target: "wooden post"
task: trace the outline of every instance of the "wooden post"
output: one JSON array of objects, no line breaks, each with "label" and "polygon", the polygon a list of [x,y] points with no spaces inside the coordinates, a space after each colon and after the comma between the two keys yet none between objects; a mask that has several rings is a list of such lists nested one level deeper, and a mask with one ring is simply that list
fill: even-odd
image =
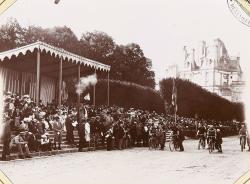
[{"label": "wooden post", "polygon": [[18,88],[19,86],[18,92],[19,90],[18,94],[19,92],[19,97],[23,96],[22,95],[22,72],[19,72],[19,83]]},{"label": "wooden post", "polygon": [[38,49],[37,54],[37,61],[36,65],[37,63],[36,74],[37,74],[36,77],[36,103],[37,107],[39,105],[40,95],[40,86],[39,88],[40,84],[39,86],[40,82],[40,49]]},{"label": "wooden post", "polygon": [[59,76],[58,91],[58,106],[61,106],[62,97],[61,99],[62,93],[62,57],[60,58],[59,67]]},{"label": "wooden post", "polygon": [[[79,93],[77,93],[77,121],[80,122],[80,100],[81,94]],[[78,69],[77,74],[77,81],[79,84],[80,80],[81,70],[81,66],[82,65],[78,64],[78,68],[76,69]]]},{"label": "wooden post", "polygon": [[107,91],[107,104],[109,107],[110,103],[110,88],[109,79],[110,81],[109,76],[109,70],[108,73],[108,77],[107,86],[108,84]]},{"label": "wooden post", "polygon": [[[93,87],[93,104],[95,107],[96,103],[96,83]],[[95,76],[96,74],[96,68],[95,70]]]}]

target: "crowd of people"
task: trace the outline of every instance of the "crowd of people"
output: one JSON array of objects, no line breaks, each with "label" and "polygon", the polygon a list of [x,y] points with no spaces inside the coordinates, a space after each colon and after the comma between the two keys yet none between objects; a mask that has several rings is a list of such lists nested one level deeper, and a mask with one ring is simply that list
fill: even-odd
[{"label": "crowd of people", "polygon": [[[185,131],[191,131],[196,132],[201,125],[207,128],[208,124],[218,127],[228,126],[233,131],[238,132],[239,128],[235,122],[231,122],[212,121],[192,118],[176,117],[170,115],[158,114],[155,112],[151,112],[132,108],[128,109],[116,106],[100,106],[96,107],[89,105],[82,105],[78,113],[75,104],[69,103],[65,103],[58,107],[55,102],[46,105],[40,100],[38,107],[28,94],[21,96],[9,93],[4,93],[4,110],[2,139],[3,145],[2,160],[7,160],[11,151],[17,150],[20,158],[31,157],[31,152],[46,151],[54,149],[61,150],[63,132],[66,132],[66,143],[78,147],[78,151],[82,151],[84,147],[94,146],[95,147],[99,145],[107,146],[107,150],[119,149],[118,150],[129,148],[136,146],[141,146],[148,147],[152,137],[156,140],[156,144],[159,149],[163,150],[165,145],[166,137],[166,132],[170,130],[178,136],[178,143],[181,151],[185,151],[182,143]],[[78,130],[79,142],[76,143],[74,131]],[[49,136],[51,132],[53,132],[53,137]]]}]

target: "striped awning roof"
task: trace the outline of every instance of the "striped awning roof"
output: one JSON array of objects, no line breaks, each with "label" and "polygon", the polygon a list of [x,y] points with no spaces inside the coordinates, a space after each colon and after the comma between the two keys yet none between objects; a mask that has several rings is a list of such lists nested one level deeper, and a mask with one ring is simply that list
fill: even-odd
[{"label": "striped awning roof", "polygon": [[21,55],[26,55],[27,52],[32,52],[36,49],[38,49],[41,51],[51,55],[51,56],[58,57],[73,64],[78,64],[93,68],[102,71],[110,71],[110,66],[101,63],[75,54],[67,51],[61,48],[55,47],[51,45],[39,41],[28,45],[13,49],[6,51],[0,53],[0,61],[7,59],[11,60],[12,57],[17,57]]}]

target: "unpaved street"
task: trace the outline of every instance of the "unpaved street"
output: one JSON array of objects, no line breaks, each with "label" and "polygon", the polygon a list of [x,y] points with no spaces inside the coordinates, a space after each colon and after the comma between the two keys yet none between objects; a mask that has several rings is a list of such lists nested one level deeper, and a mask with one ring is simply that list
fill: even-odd
[{"label": "unpaved street", "polygon": [[240,176],[250,168],[250,152],[240,152],[239,141],[237,137],[232,137],[228,138],[224,138],[223,148],[224,154],[213,153],[209,155],[208,150],[197,150],[197,141],[191,140],[184,141],[185,152],[170,152],[168,148],[164,151],[150,151],[146,148],[136,148],[127,150],[107,152],[108,151],[101,151],[66,154],[32,159],[28,160],[19,160],[8,162],[0,162],[0,167],[12,180],[14,184],[62,184],[66,183],[79,184],[95,184],[99,183],[120,184],[130,183],[143,184],[177,184],[192,183],[231,184]]}]

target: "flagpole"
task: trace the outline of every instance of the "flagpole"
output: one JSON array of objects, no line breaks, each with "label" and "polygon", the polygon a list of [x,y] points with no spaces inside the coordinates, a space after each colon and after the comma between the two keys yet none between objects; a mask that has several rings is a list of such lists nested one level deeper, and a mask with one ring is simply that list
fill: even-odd
[{"label": "flagpole", "polygon": [[175,85],[175,79],[173,76],[173,83],[172,98],[172,104],[174,107],[174,121],[176,125],[177,122],[177,89]]},{"label": "flagpole", "polygon": [[177,96],[176,92],[176,88],[174,79],[173,77],[173,82],[175,95],[175,99],[173,100],[175,100],[174,113],[175,121],[175,125],[177,123],[176,112],[176,94]]},{"label": "flagpole", "polygon": [[175,111],[175,125],[177,123],[176,110]]}]

